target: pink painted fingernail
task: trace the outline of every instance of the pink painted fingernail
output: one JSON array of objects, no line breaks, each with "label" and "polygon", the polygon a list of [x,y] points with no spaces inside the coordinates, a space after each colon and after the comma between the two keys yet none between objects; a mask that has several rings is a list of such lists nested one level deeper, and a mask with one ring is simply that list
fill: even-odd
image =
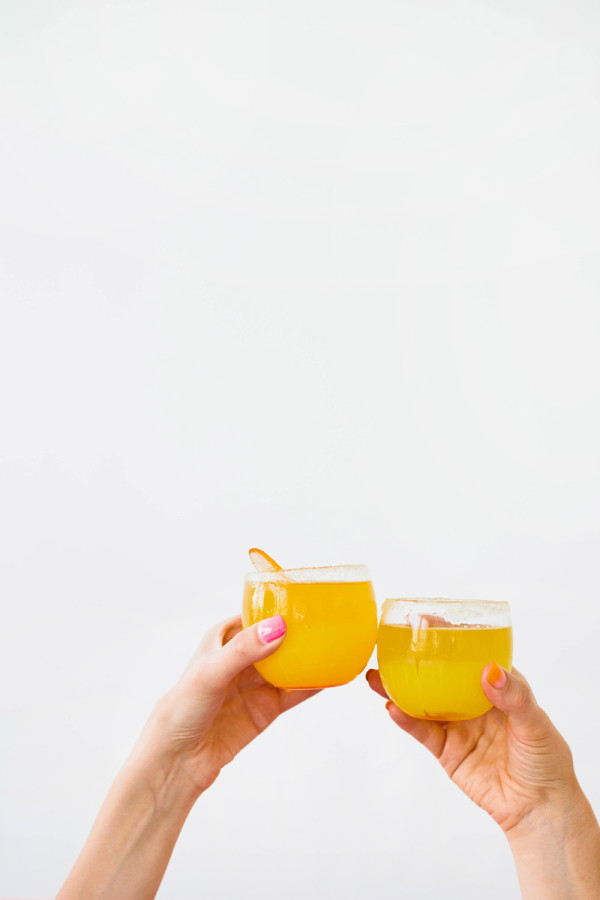
[{"label": "pink painted fingernail", "polygon": [[487,676],[488,683],[496,689],[502,689],[505,685],[507,681],[507,676],[505,671],[496,663],[492,662],[489,668]]},{"label": "pink painted fingernail", "polygon": [[286,625],[282,615],[276,615],[261,621],[258,625],[258,634],[261,641],[266,644],[273,642],[286,633]]}]

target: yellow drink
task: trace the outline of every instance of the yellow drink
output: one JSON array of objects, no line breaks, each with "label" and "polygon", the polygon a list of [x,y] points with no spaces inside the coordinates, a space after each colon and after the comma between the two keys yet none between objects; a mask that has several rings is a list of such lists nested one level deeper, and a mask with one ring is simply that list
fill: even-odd
[{"label": "yellow drink", "polygon": [[[509,670],[512,662],[512,634],[508,604],[461,601],[434,601],[435,606],[417,606],[427,601],[412,601],[412,611],[397,607],[410,601],[386,601],[377,639],[379,669],[385,690],[397,706],[413,717],[448,721],[474,718],[492,708],[481,687],[482,669],[493,660]],[[469,622],[469,618],[476,620],[474,624]]]},{"label": "yellow drink", "polygon": [[285,619],[287,631],[283,645],[270,657],[255,665],[265,679],[276,686],[289,689],[321,688],[347,683],[357,676],[365,667],[374,648],[377,630],[377,609],[368,570],[362,566],[317,569],[285,570],[281,572],[253,573],[245,578],[242,621],[245,628],[262,619],[279,614]]}]

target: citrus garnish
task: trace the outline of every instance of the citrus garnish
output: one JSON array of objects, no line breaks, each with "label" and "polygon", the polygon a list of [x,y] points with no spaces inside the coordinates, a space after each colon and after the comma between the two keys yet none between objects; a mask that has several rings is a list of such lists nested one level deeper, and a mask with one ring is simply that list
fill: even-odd
[{"label": "citrus garnish", "polygon": [[277,563],[267,554],[263,551],[257,548],[252,548],[249,552],[250,558],[256,571],[262,573],[283,571],[282,567]]}]

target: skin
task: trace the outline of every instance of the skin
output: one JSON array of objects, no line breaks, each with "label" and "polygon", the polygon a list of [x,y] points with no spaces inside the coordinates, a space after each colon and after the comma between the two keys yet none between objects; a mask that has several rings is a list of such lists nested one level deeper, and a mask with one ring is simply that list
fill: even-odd
[{"label": "skin", "polygon": [[[252,665],[275,652],[284,640],[285,622],[278,615],[242,631],[239,616],[214,627],[204,638],[180,681],[159,701],[130,756],[112,786],[83,849],[56,900],[150,900],[155,897],[174,846],[192,806],[236,754],[284,712],[318,692],[286,692],[267,684]],[[514,670],[510,675],[492,664],[492,686],[484,669],[482,686],[495,708],[477,720],[444,724],[411,719],[389,701],[386,706],[394,722],[426,746],[437,757],[455,783],[498,822],[508,838],[515,859],[525,900],[597,900],[600,895],[600,831],[593,813],[576,780],[569,748],[543,711],[538,706],[525,679]],[[378,672],[368,672],[369,685],[385,698]]]},{"label": "skin", "polygon": [[178,836],[193,805],[237,753],[270,725],[278,716],[318,692],[314,691],[285,692],[265,682],[252,665],[275,652],[284,640],[285,624],[279,615],[242,631],[240,616],[227,620],[207,633],[179,682],[158,702],[131,755],[109,791],[82,852],[58,895],[57,900],[148,900],[155,896]]},{"label": "skin", "polygon": [[508,840],[514,857],[524,900],[597,900],[600,896],[600,829],[593,812],[576,779],[570,749],[545,712],[539,707],[525,678],[515,669],[510,673],[493,663],[482,672],[482,689],[495,708],[473,720],[446,723],[421,720],[410,717],[389,700],[376,669],[366,673],[371,688],[387,700],[386,708],[394,722],[431,751],[457,786],[500,825]]}]

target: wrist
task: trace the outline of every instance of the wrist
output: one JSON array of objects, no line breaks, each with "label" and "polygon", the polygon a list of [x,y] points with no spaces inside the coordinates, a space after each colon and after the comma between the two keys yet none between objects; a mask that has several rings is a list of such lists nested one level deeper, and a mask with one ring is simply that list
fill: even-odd
[{"label": "wrist", "polygon": [[182,813],[186,816],[202,792],[195,781],[190,776],[183,756],[166,745],[151,741],[138,744],[124,765],[118,777],[124,782],[134,784],[151,793],[156,814],[161,815],[176,816]]},{"label": "wrist", "polygon": [[589,803],[578,783],[576,782],[571,788],[542,800],[516,824],[504,832],[513,851],[518,852],[521,847],[529,847],[534,843],[545,841],[558,842],[562,843],[570,838],[576,839],[589,828],[597,825],[596,819]]},{"label": "wrist", "polygon": [[210,765],[206,755],[200,752],[198,736],[186,734],[186,730],[179,723],[181,717],[178,713],[177,699],[171,691],[158,701],[126,763],[124,769],[136,767],[136,778],[142,777],[151,788],[158,801],[165,802],[169,808],[174,798],[190,808],[203,792],[214,782],[220,770]]}]

